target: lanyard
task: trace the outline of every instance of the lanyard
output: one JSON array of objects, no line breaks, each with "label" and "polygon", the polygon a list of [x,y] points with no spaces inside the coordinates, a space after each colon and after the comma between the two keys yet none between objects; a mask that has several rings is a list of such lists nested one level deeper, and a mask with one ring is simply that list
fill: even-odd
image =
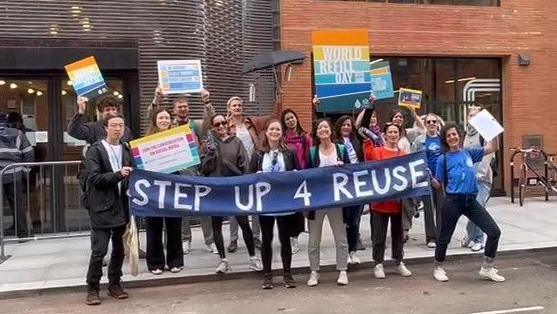
[{"label": "lanyard", "polygon": [[121,153],[119,157],[118,155],[113,148],[109,143],[105,141],[105,142],[109,149],[107,152],[109,156],[110,162],[112,166],[117,168],[112,170],[114,171],[120,171],[118,170],[122,169],[122,155]]}]

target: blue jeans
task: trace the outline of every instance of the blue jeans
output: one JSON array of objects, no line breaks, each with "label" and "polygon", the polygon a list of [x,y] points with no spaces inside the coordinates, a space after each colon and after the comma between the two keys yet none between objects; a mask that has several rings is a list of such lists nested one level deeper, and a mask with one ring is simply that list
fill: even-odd
[{"label": "blue jeans", "polygon": [[446,199],[442,207],[442,223],[435,252],[435,260],[442,263],[445,259],[447,247],[451,239],[460,216],[464,215],[478,226],[481,230],[487,234],[487,238],[484,255],[488,257],[495,258],[501,233],[500,229],[494,220],[481,204],[476,200],[476,195],[470,194],[447,194]]},{"label": "blue jeans", "polygon": [[[469,239],[475,243],[479,243],[483,244],[484,242],[485,236],[481,229],[477,226],[471,221],[469,220],[466,227],[467,235],[468,239]],[[476,199],[480,205],[482,205],[485,209],[485,206],[490,196],[491,188],[491,184],[486,182],[482,182],[478,181],[477,185],[478,189],[478,193]]]}]

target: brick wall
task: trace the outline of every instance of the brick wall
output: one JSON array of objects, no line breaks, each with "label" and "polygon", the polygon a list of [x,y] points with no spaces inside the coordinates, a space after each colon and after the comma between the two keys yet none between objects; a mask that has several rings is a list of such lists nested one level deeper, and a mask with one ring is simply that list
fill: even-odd
[{"label": "brick wall", "polygon": [[[505,148],[521,145],[522,135],[544,135],[545,150],[557,153],[557,106],[552,103],[557,87],[557,1],[529,0],[501,0],[501,7],[484,7],[433,5],[395,4],[318,0],[281,0],[281,33],[282,49],[303,51],[309,56],[302,66],[296,66],[291,80],[283,85],[284,94],[284,107],[291,107],[299,113],[301,121],[308,130],[311,122],[312,77],[311,70],[311,31],[322,29],[368,28],[372,55],[392,56],[427,56],[498,57],[502,58],[503,96],[503,124],[506,130],[503,139]],[[518,67],[517,60],[520,53],[528,54],[532,61],[529,67]],[[509,187],[509,172],[505,166],[506,191]],[[509,154],[505,152],[505,164],[508,164]]]}]

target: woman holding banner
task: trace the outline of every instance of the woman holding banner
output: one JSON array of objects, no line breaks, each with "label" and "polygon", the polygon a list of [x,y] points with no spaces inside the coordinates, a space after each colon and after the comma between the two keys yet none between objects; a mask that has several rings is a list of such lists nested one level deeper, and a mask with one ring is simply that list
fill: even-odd
[{"label": "woman holding banner", "polygon": [[[406,206],[407,200],[387,200],[389,201],[378,202],[371,205],[372,241],[372,245],[373,249],[372,256],[375,263],[374,270],[374,276],[378,279],[385,279],[384,264],[384,258],[387,230],[390,219],[391,228],[392,252],[392,257],[396,262],[398,271],[402,276],[407,277],[412,275],[403,262],[404,233],[403,226],[403,207]],[[407,152],[400,149],[399,143],[402,130],[399,125],[392,123],[386,123],[384,129],[386,141],[385,146],[377,148],[369,145],[365,152],[366,160],[381,160],[393,158],[407,154]]]},{"label": "woman holding banner", "polygon": [[[262,286],[263,289],[273,289],[273,282],[271,270],[272,258],[272,244],[275,220],[278,227],[278,234],[281,246],[281,256],[283,268],[283,281],[286,288],[295,288],[296,284],[290,272],[291,267],[292,253],[290,237],[297,237],[299,233],[303,231],[304,227],[304,218],[302,213],[290,213],[266,215],[259,215],[262,235],[262,242],[261,253],[263,264],[263,272],[264,278]],[[273,119],[268,122],[264,130],[264,134],[262,138],[261,149],[254,152],[250,162],[250,169],[252,173],[259,172],[275,172],[290,171],[299,169],[297,159],[294,153],[289,149],[284,140],[282,125],[278,119]]]},{"label": "woman holding banner", "polygon": [[[336,121],[335,126],[336,135],[338,142],[346,147],[350,164],[355,164],[364,161],[363,155],[362,142],[356,129],[355,124],[351,117],[347,115],[343,115]],[[360,259],[357,255],[360,219],[363,208],[362,204],[353,206],[346,207],[345,210],[348,213],[346,231],[347,235],[349,256],[348,259],[348,264],[354,265],[360,263]]]},{"label": "woman holding banner", "polygon": [[[320,247],[323,223],[326,215],[331,227],[335,241],[337,269],[340,273],[336,283],[343,286],[349,283],[347,275],[348,247],[345,223],[348,217],[347,212],[341,208],[331,208],[308,212],[309,228],[309,237],[308,252],[310,263],[311,274],[307,284],[309,286],[315,286],[319,284],[320,252]],[[310,151],[308,164],[311,168],[342,165],[350,163],[347,150],[344,145],[336,143],[336,138],[333,132],[333,126],[329,119],[320,119],[315,122],[313,133],[314,135],[314,145]]]},{"label": "woman holding banner", "polygon": [[[217,114],[206,120],[211,123],[212,128],[204,142],[203,148],[205,155],[202,164],[202,172],[205,176],[218,177],[239,176],[248,173],[248,156],[241,140],[237,137],[229,134],[228,123],[226,118],[223,115]],[[249,268],[258,271],[262,269],[260,260],[255,254],[255,250],[253,234],[249,224],[248,216],[235,216],[242,231],[244,240],[250,257],[249,262]],[[231,270],[225,255],[224,242],[222,232],[222,225],[224,217],[220,216],[211,217],[215,243],[221,260],[216,270],[217,273],[225,273]]]},{"label": "woman holding banner", "polygon": [[[182,218],[178,217],[146,217],[146,231],[147,245],[146,260],[149,271],[155,275],[159,275],[163,273],[166,264],[172,273],[176,273],[181,271],[184,264],[182,243],[181,236],[182,231],[181,227],[182,223]],[[150,126],[147,135],[151,135],[171,128],[172,120],[170,112],[165,109],[161,108],[153,111],[151,115]],[[167,241],[166,250],[166,262],[165,258],[163,240],[163,224],[166,228],[166,237]]]},{"label": "woman holding banner", "polygon": [[448,123],[442,129],[440,135],[444,150],[444,154],[438,158],[435,175],[432,179],[432,186],[439,189],[443,183],[446,195],[442,210],[442,222],[435,252],[435,259],[434,278],[439,281],[449,281],[443,266],[447,248],[455,229],[457,222],[461,215],[466,216],[488,236],[485,247],[485,258],[479,272],[480,278],[500,282],[505,281],[504,277],[499,275],[494,263],[501,231],[495,221],[482,205],[477,201],[478,187],[478,181],[474,163],[480,162],[485,155],[495,153],[498,149],[496,138],[488,142],[485,147],[469,148],[462,148],[461,140],[464,133],[460,126],[454,123]]},{"label": "woman holding banner", "polygon": [[[306,169],[308,168],[307,157],[312,146],[312,137],[306,132],[304,130],[300,124],[297,114],[292,109],[284,109],[281,114],[281,121],[284,132],[284,140],[290,150],[294,151],[298,164],[300,170]],[[298,238],[297,236],[291,238],[292,253],[295,254],[299,251]]]}]

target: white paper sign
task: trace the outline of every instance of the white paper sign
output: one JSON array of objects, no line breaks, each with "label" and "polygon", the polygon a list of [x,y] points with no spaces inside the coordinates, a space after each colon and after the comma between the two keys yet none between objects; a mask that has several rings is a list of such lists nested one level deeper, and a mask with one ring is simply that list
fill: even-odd
[{"label": "white paper sign", "polygon": [[504,130],[503,128],[498,122],[488,111],[484,109],[474,116],[469,122],[480,134],[487,142],[490,141],[498,135],[502,133]]},{"label": "white paper sign", "polygon": [[199,92],[203,89],[203,85],[201,65],[201,60],[164,60],[162,61],[157,61],[158,68],[159,82],[164,94],[176,94],[195,93]]}]

